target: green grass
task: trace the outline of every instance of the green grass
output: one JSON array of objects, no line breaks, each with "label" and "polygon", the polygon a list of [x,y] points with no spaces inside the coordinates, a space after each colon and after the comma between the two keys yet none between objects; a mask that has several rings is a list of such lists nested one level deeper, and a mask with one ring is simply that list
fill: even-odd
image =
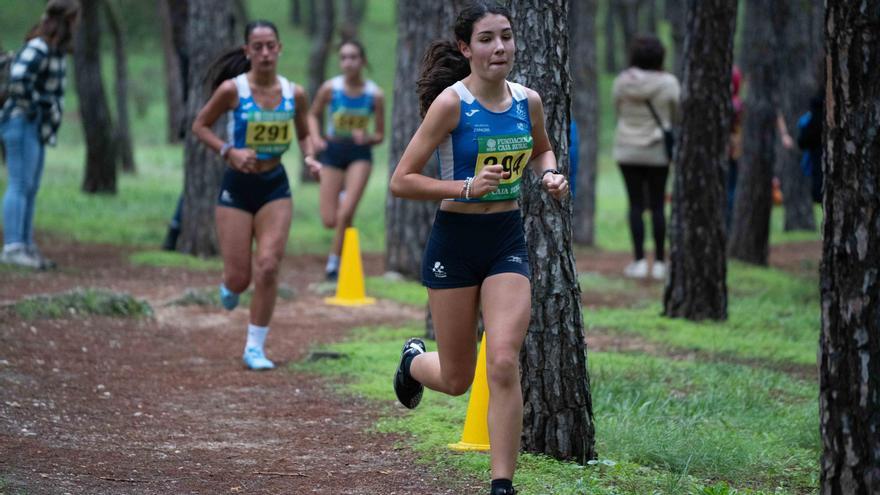
[{"label": "green grass", "polygon": [[773,269],[752,267],[733,262],[729,266],[729,318],[727,322],[695,322],[679,319],[671,319],[661,316],[662,306],[658,300],[644,306],[630,309],[600,308],[584,313],[588,331],[603,330],[636,335],[651,342],[679,350],[694,350],[718,357],[729,357],[742,360],[755,359],[778,365],[815,366],[816,342],[820,323],[818,285],[817,277],[798,277]]},{"label": "green grass", "polygon": [[383,277],[367,277],[365,282],[366,290],[371,296],[386,299],[393,300],[405,304],[417,306],[425,306],[427,303],[427,293],[424,287],[420,283],[411,281],[395,281],[389,280]]},{"label": "green grass", "polygon": [[[516,479],[523,493],[696,493],[699,488],[723,480],[740,489],[755,489],[765,493],[810,493],[817,484],[815,463],[819,446],[816,425],[815,385],[794,379],[784,374],[740,365],[677,361],[662,357],[618,354],[590,353],[590,370],[599,459],[614,461],[615,466],[598,465],[582,467],[532,455],[521,456]],[[452,468],[478,479],[486,479],[489,458],[482,454],[452,454],[445,445],[459,439],[468,397],[454,397],[428,392],[418,410],[405,415],[389,412],[377,426],[378,431],[408,432],[413,435],[403,443],[419,452],[423,463],[441,468]],[[340,387],[342,393],[355,394],[389,405],[395,401],[389,380],[398,357],[400,341],[424,330],[416,327],[397,329],[383,327],[357,330],[350,341],[332,345],[326,349],[347,355],[347,359],[319,361],[297,365],[300,369],[348,379]]]},{"label": "green grass", "polygon": [[28,297],[15,303],[12,307],[18,316],[26,320],[64,318],[72,316],[93,315],[121,317],[150,317],[153,313],[152,309],[148,303],[136,299],[129,295],[98,289],[76,289],[71,291],[57,294]]},{"label": "green grass", "polygon": [[179,253],[159,250],[152,251],[141,251],[130,255],[129,259],[133,265],[164,267],[171,267],[202,271],[219,271],[223,269],[222,261],[217,258],[208,259],[190,256]]}]

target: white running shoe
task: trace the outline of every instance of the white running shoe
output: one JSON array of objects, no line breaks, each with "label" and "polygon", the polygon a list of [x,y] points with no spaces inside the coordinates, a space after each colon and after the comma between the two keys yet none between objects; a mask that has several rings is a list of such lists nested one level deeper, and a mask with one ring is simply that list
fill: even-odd
[{"label": "white running shoe", "polygon": [[666,263],[662,261],[655,261],[652,266],[651,271],[651,275],[653,279],[658,280],[665,280],[667,269]]},{"label": "white running shoe", "polygon": [[36,257],[29,252],[26,246],[22,245],[16,245],[15,247],[4,249],[0,257],[0,263],[35,269],[43,269],[42,259]]},{"label": "white running shoe", "polygon": [[624,276],[631,278],[643,278],[647,277],[648,273],[648,265],[647,260],[643,258],[635,261],[626,266],[624,270]]}]

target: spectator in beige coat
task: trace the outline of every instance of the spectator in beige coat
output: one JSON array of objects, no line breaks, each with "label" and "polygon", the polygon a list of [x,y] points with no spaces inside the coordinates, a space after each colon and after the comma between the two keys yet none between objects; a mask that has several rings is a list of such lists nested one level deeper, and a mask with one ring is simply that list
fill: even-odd
[{"label": "spectator in beige coat", "polygon": [[[665,253],[665,240],[666,230],[664,208],[665,191],[671,158],[665,144],[664,129],[669,130],[676,118],[679,102],[680,86],[675,76],[663,70],[665,49],[655,36],[638,36],[631,47],[630,66],[617,76],[613,85],[613,94],[617,118],[613,154],[623,174],[630,206],[629,213],[629,224],[633,245],[634,261],[625,268],[624,273],[627,277],[664,279],[666,274]],[[650,268],[644,254],[645,229],[642,217],[645,209],[651,210],[655,251],[654,261]]]}]

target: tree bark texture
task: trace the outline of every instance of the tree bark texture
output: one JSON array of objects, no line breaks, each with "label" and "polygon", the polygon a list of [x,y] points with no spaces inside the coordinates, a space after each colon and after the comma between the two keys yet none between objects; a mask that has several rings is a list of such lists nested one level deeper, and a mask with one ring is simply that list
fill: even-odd
[{"label": "tree bark texture", "polygon": [[290,21],[291,25],[298,27],[302,26],[302,17],[301,0],[290,0]]},{"label": "tree bark texture", "polygon": [[732,227],[728,245],[730,257],[753,264],[766,265],[768,257],[770,217],[772,205],[771,189],[778,135],[776,125],[779,85],[777,61],[778,39],[776,34],[782,25],[782,13],[776,2],[766,2],[762,0],[747,0],[744,33],[744,70],[748,80],[748,91],[745,107],[743,154],[739,164],[739,174],[734,201]]},{"label": "tree bark texture", "polygon": [[598,139],[599,119],[598,100],[599,96],[598,81],[598,65],[596,49],[596,30],[597,0],[581,0],[570,4],[569,24],[572,76],[572,96],[571,107],[572,119],[577,123],[578,139],[578,168],[576,176],[569,179],[576,185],[576,194],[573,198],[573,240],[579,244],[590,246],[595,245],[595,220],[596,182],[598,167]]},{"label": "tree bark texture", "polygon": [[[316,28],[311,37],[311,43],[309,55],[307,89],[310,100],[314,97],[326,78],[326,65],[335,29],[335,2],[322,0],[315,3],[315,10],[311,14],[316,23]],[[304,182],[314,182],[315,180],[308,171],[308,167],[301,167],[300,180]]]},{"label": "tree bark texture", "polygon": [[619,68],[617,60],[617,40],[615,24],[615,13],[616,9],[613,5],[613,0],[608,0],[604,2],[604,44],[605,66],[606,72],[614,74],[618,72]]},{"label": "tree bark texture", "polygon": [[115,143],[117,154],[118,164],[124,172],[131,173],[136,171],[131,133],[128,100],[128,70],[124,34],[121,27],[119,14],[113,0],[104,0],[107,24],[113,37],[114,45],[114,66],[116,78],[115,82],[116,110]]},{"label": "tree bark texture", "polygon": [[[453,38],[453,25],[459,8],[464,0],[455,0],[451,2],[397,2],[398,31],[397,62],[394,86],[389,158],[389,178],[408,144],[421,122],[416,84],[421,71],[421,64],[425,51],[433,40]],[[407,200],[388,194],[386,198],[386,243],[385,262],[386,270],[398,272],[411,279],[420,279],[422,256],[430,231],[437,204],[435,202]],[[439,167],[433,155],[422,173],[432,177],[437,177]]]},{"label": "tree bark texture", "polygon": [[664,316],[697,320],[710,319],[725,320],[727,316],[726,268],[724,218],[721,199],[724,195],[723,172],[725,168],[732,110],[731,99],[731,71],[737,0],[689,0],[683,88],[681,107],[682,118],[674,168],[673,201],[670,229],[670,268],[664,295]]},{"label": "tree bark texture", "polygon": [[616,10],[616,13],[622,33],[622,49],[624,66],[628,65],[630,50],[633,40],[639,31],[639,8],[640,0],[614,0],[612,4]]},{"label": "tree bark texture", "polygon": [[343,0],[342,4],[343,8],[342,19],[342,25],[340,29],[341,35],[344,39],[355,39],[359,37],[359,29],[366,12],[367,0]]},{"label": "tree bark texture", "polygon": [[[777,0],[777,8],[784,10],[786,21],[779,36],[780,44],[778,66],[780,70],[780,86],[787,89],[780,92],[780,109],[791,135],[796,138],[798,118],[809,109],[810,100],[816,93],[819,86],[818,61],[822,51],[823,32],[816,30],[815,17],[822,17],[824,13],[821,3],[814,0]],[[816,231],[816,227],[811,190],[811,178],[803,173],[800,163],[802,153],[799,149],[787,150],[779,144],[777,148],[778,156],[777,166],[782,188],[785,213],[784,226],[785,231],[798,230]]]},{"label": "tree bark texture", "polygon": [[99,10],[101,0],[82,0],[81,5],[81,23],[76,36],[74,56],[75,62],[75,78],[86,145],[86,163],[82,189],[85,193],[115,193],[117,175],[112,121],[101,75],[100,44],[100,27]]},{"label": "tree bark texture", "polygon": [[683,80],[683,68],[684,64],[683,55],[685,36],[686,6],[686,0],[665,0],[665,16],[670,25],[671,33],[673,44],[672,49],[673,61],[671,65],[673,72],[679,80]]},{"label": "tree bark texture", "polygon": [[[521,200],[532,275],[532,315],[521,358],[524,418],[522,445],[524,450],[583,463],[595,457],[593,417],[579,289],[571,239],[571,201],[569,196],[560,201],[543,191],[536,174],[525,174]],[[517,44],[516,64],[511,78],[533,89],[542,95],[551,147],[557,154],[559,170],[567,175],[569,166],[567,141],[570,116],[570,89],[568,27],[568,2],[564,0],[513,0],[510,5]]]},{"label": "tree bark texture", "polygon": [[823,447],[821,466],[821,494],[826,495],[864,495],[880,493],[880,84],[880,0],[863,0],[855,2],[828,0],[826,4],[826,51],[829,66],[823,167],[825,172],[823,258],[821,266],[821,294],[822,328],[820,338],[820,424]]},{"label": "tree bark texture", "polygon": [[[185,169],[182,226],[178,246],[179,251],[202,256],[213,256],[219,252],[214,222],[214,210],[225,164],[218,154],[203,145],[189,129],[197,113],[210,96],[210,88],[204,80],[204,75],[214,60],[224,51],[241,43],[233,31],[235,21],[230,0],[189,0],[186,44],[189,54],[189,90],[186,100],[185,126],[186,133],[184,164]],[[213,130],[220,136],[226,136],[225,128],[226,116],[224,115],[215,123]]]},{"label": "tree bark texture", "polygon": [[165,78],[167,123],[167,139],[169,143],[181,142],[186,134],[183,128],[185,108],[185,99],[187,92],[188,60],[185,47],[186,40],[187,6],[188,0],[157,0],[160,22]]}]

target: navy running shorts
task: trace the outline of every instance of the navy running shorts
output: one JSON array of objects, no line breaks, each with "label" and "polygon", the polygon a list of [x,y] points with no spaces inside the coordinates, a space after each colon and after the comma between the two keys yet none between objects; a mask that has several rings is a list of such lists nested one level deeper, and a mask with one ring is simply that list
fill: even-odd
[{"label": "navy running shorts", "polygon": [[324,165],[343,170],[346,170],[354,161],[365,160],[372,164],[372,148],[368,145],[358,145],[350,141],[339,141],[327,140],[327,147],[319,156],[319,160]]},{"label": "navy running shorts", "polygon": [[266,204],[272,201],[291,197],[291,191],[286,172],[284,166],[280,164],[272,169],[261,173],[244,173],[227,167],[224,174],[217,204],[221,206],[230,207],[246,211],[254,215]]},{"label": "navy running shorts", "polygon": [[518,273],[530,279],[529,259],[520,210],[514,210],[506,212],[483,214],[467,214],[438,210],[422,260],[422,282],[426,287],[435,289],[479,286],[487,277],[502,273]]}]

